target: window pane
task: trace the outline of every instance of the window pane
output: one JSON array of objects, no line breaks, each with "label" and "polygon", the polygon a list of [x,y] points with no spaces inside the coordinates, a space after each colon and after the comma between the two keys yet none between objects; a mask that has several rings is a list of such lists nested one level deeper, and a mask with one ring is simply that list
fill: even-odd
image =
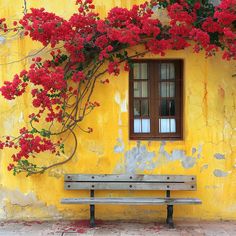
[{"label": "window pane", "polygon": [[141,87],[140,84],[141,86],[140,82],[134,82],[134,97],[141,97]]},{"label": "window pane", "polygon": [[175,116],[175,100],[173,99],[170,100],[163,98],[161,100],[161,108],[160,115],[163,116]]},{"label": "window pane", "polygon": [[161,82],[161,97],[174,97],[175,95],[175,82]]},{"label": "window pane", "polygon": [[134,79],[139,79],[139,64],[138,63],[134,63],[133,66],[133,73]]},{"label": "window pane", "polygon": [[148,79],[147,72],[147,63],[134,63],[133,67],[134,79],[144,79],[144,80]]},{"label": "window pane", "polygon": [[142,119],[142,133],[149,133],[150,131],[150,119]]},{"label": "window pane", "polygon": [[175,99],[174,101],[173,99],[169,101],[169,105],[170,113],[171,116],[175,116]]},{"label": "window pane", "polygon": [[134,119],[134,133],[150,133],[150,119]]},{"label": "window pane", "polygon": [[134,82],[134,97],[148,97],[148,82],[146,81],[142,81],[138,82]]},{"label": "window pane", "polygon": [[146,100],[141,100],[141,116],[149,116],[149,100],[145,99]]},{"label": "window pane", "polygon": [[134,119],[134,133],[141,133],[141,119]]},{"label": "window pane", "polygon": [[161,80],[175,79],[175,70],[174,63],[162,63],[160,67],[160,74]]},{"label": "window pane", "polygon": [[142,97],[147,97],[148,95],[148,83],[146,82],[141,82],[142,84]]},{"label": "window pane", "polygon": [[147,63],[140,63],[141,71],[140,75],[141,79],[148,79],[147,72]]},{"label": "window pane", "polygon": [[159,119],[159,132],[162,133],[175,133],[176,131],[176,120],[174,119]]},{"label": "window pane", "polygon": [[140,100],[135,99],[134,102],[134,116],[140,116],[141,115],[140,108]]},{"label": "window pane", "polygon": [[168,100],[166,99],[161,99],[161,110],[160,115],[163,116],[168,116],[169,115]]}]

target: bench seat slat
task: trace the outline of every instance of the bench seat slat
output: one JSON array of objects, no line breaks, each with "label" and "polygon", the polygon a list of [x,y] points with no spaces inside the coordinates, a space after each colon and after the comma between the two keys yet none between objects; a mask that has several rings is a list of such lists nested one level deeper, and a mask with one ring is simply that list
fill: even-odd
[{"label": "bench seat slat", "polygon": [[129,182],[131,183],[109,182],[104,182],[106,183],[100,182],[65,182],[64,188],[68,190],[81,190],[85,189],[100,190],[196,190],[196,184],[195,182],[181,183],[135,183]]},{"label": "bench seat slat", "polygon": [[65,198],[61,200],[62,205],[63,204],[118,204],[123,205],[121,204],[136,205],[173,205],[194,204],[200,204],[202,203],[200,199],[194,198],[133,198],[127,197],[129,198]]},{"label": "bench seat slat", "polygon": [[130,182],[134,181],[149,182],[156,182],[160,181],[173,182],[181,182],[196,181],[196,176],[192,175],[141,175],[143,174],[137,175],[129,175],[125,174],[121,175],[109,174],[100,175],[84,174],[66,174],[65,177],[65,181],[83,181],[87,182],[92,181],[92,182],[99,181],[105,182],[108,181],[122,181],[126,182],[126,181]]}]

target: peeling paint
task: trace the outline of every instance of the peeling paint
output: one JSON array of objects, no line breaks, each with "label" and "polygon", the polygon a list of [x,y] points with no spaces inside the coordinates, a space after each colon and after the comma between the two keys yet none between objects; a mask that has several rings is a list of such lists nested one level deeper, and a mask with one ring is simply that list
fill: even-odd
[{"label": "peeling paint", "polygon": [[2,36],[0,36],[0,44],[4,44],[6,42],[6,38]]},{"label": "peeling paint", "polygon": [[[180,160],[183,167],[183,168],[188,169],[193,167],[196,163],[197,158],[196,157],[188,156],[186,155],[185,151],[176,149],[177,150],[174,150],[170,153],[168,153],[165,149],[166,142],[162,142],[160,147],[159,154],[159,159],[162,155],[163,156],[169,161],[175,161]],[[200,157],[200,152],[198,154]]]},{"label": "peeling paint", "polygon": [[121,96],[119,92],[116,92],[115,95],[115,101],[120,107],[120,111],[123,112],[127,112],[127,103],[128,97],[126,93],[125,99],[123,99],[122,101]]},{"label": "peeling paint", "polygon": [[197,158],[200,159],[201,157],[201,155],[203,151],[203,144],[199,144],[197,151]]},{"label": "peeling paint", "polygon": [[194,146],[192,149],[192,156],[195,152],[196,153],[197,150]]},{"label": "peeling paint", "polygon": [[[117,143],[114,147],[114,153],[124,153],[124,157],[124,162],[122,157],[119,162],[116,166],[113,173],[120,173],[122,169],[127,173],[133,173],[153,170],[170,162],[180,161],[181,164],[184,169],[189,169],[193,167],[196,163],[198,158],[194,156],[188,156],[185,151],[176,149],[169,153],[165,149],[166,142],[162,140],[159,150],[157,154],[153,151],[148,151],[146,146],[142,145],[140,141],[137,141],[137,145],[130,150],[124,152],[125,147],[122,139],[118,138]],[[195,148],[197,155],[201,155],[201,148]],[[124,168],[121,166],[124,165]]]},{"label": "peeling paint", "polygon": [[125,153],[125,165],[126,173],[135,173],[140,171],[149,170],[153,170],[156,166],[154,162],[153,163],[153,158],[155,158],[155,152],[150,152],[147,150],[145,145],[137,145],[137,146],[133,148]]},{"label": "peeling paint", "polygon": [[114,148],[114,152],[116,153],[120,153],[124,152],[124,143],[122,139],[120,138],[118,138],[117,141],[117,143]]},{"label": "peeling paint", "polygon": [[207,169],[209,165],[207,164],[205,164],[201,167],[200,172],[202,172]]},{"label": "peeling paint", "polygon": [[216,153],[215,152],[214,157],[219,160],[225,159],[225,155],[220,153]]},{"label": "peeling paint", "polygon": [[62,218],[61,214],[58,212],[54,206],[49,206],[41,201],[37,199],[36,195],[32,192],[25,194],[21,192],[17,189],[16,190],[12,190],[2,187],[0,187],[0,219],[2,219],[6,220],[7,219],[16,220],[39,219],[37,218],[46,219],[58,219]]},{"label": "peeling paint", "polygon": [[65,172],[63,168],[54,168],[50,170],[49,169],[48,176],[53,177],[58,179],[64,176]]},{"label": "peeling paint", "polygon": [[216,177],[224,177],[228,176],[228,173],[219,169],[215,169],[214,172],[213,172]]},{"label": "peeling paint", "polygon": [[186,169],[192,168],[196,163],[196,158],[193,158],[189,156],[185,156],[182,161],[181,164],[182,162],[182,166]]}]

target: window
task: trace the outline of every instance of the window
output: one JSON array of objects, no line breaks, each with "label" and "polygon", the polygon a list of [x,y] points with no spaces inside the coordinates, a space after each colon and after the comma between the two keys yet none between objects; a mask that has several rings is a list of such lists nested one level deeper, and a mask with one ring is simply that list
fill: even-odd
[{"label": "window", "polygon": [[130,139],[182,139],[182,134],[183,121],[182,112],[182,82],[183,60],[152,60],[140,61],[133,61],[133,66],[130,72],[129,89],[129,99],[130,121]]}]

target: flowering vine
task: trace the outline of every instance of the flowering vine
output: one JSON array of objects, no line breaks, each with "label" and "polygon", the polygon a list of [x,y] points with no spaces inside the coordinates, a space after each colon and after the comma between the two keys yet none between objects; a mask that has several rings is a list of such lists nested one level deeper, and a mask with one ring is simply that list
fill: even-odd
[{"label": "flowering vine", "polygon": [[[102,81],[102,76],[107,73],[117,76],[122,69],[128,71],[132,66],[132,59],[142,56],[149,52],[164,56],[166,50],[179,50],[192,46],[195,53],[204,50],[207,56],[211,56],[221,49],[224,60],[236,59],[236,4],[235,0],[223,0],[219,5],[214,7],[208,0],[151,0],[139,5],[135,5],[130,9],[116,7],[110,10],[104,19],[100,18],[99,14],[95,12],[92,0],[77,0],[78,11],[67,20],[43,9],[32,9],[18,22],[13,22],[13,27],[9,29],[4,18],[0,19],[0,32],[7,33],[11,31],[22,32],[33,40],[41,42],[44,47],[51,48],[50,59],[34,58],[30,67],[15,75],[12,81],[5,81],[0,90],[1,94],[8,100],[12,100],[26,92],[30,91],[35,112],[29,115],[29,127],[20,128],[18,137],[6,136],[0,142],[0,149],[15,148],[15,152],[12,156],[12,161],[7,168],[15,174],[25,172],[29,175],[43,172],[55,166],[63,164],[71,160],[77,148],[77,141],[75,131],[77,127],[86,132],[92,132],[92,127],[85,130],[81,128],[80,124],[91,111],[101,105],[96,101],[92,101],[91,97],[97,82],[105,84],[109,83],[108,79]],[[37,166],[29,159],[43,152],[50,152],[60,156],[64,151],[64,141],[61,137],[66,134],[71,134],[74,139],[74,150],[67,159],[48,166]],[[169,24],[165,25],[158,19],[154,17],[154,10],[164,9],[168,12]],[[143,51],[136,51],[136,45],[142,45]]]}]

